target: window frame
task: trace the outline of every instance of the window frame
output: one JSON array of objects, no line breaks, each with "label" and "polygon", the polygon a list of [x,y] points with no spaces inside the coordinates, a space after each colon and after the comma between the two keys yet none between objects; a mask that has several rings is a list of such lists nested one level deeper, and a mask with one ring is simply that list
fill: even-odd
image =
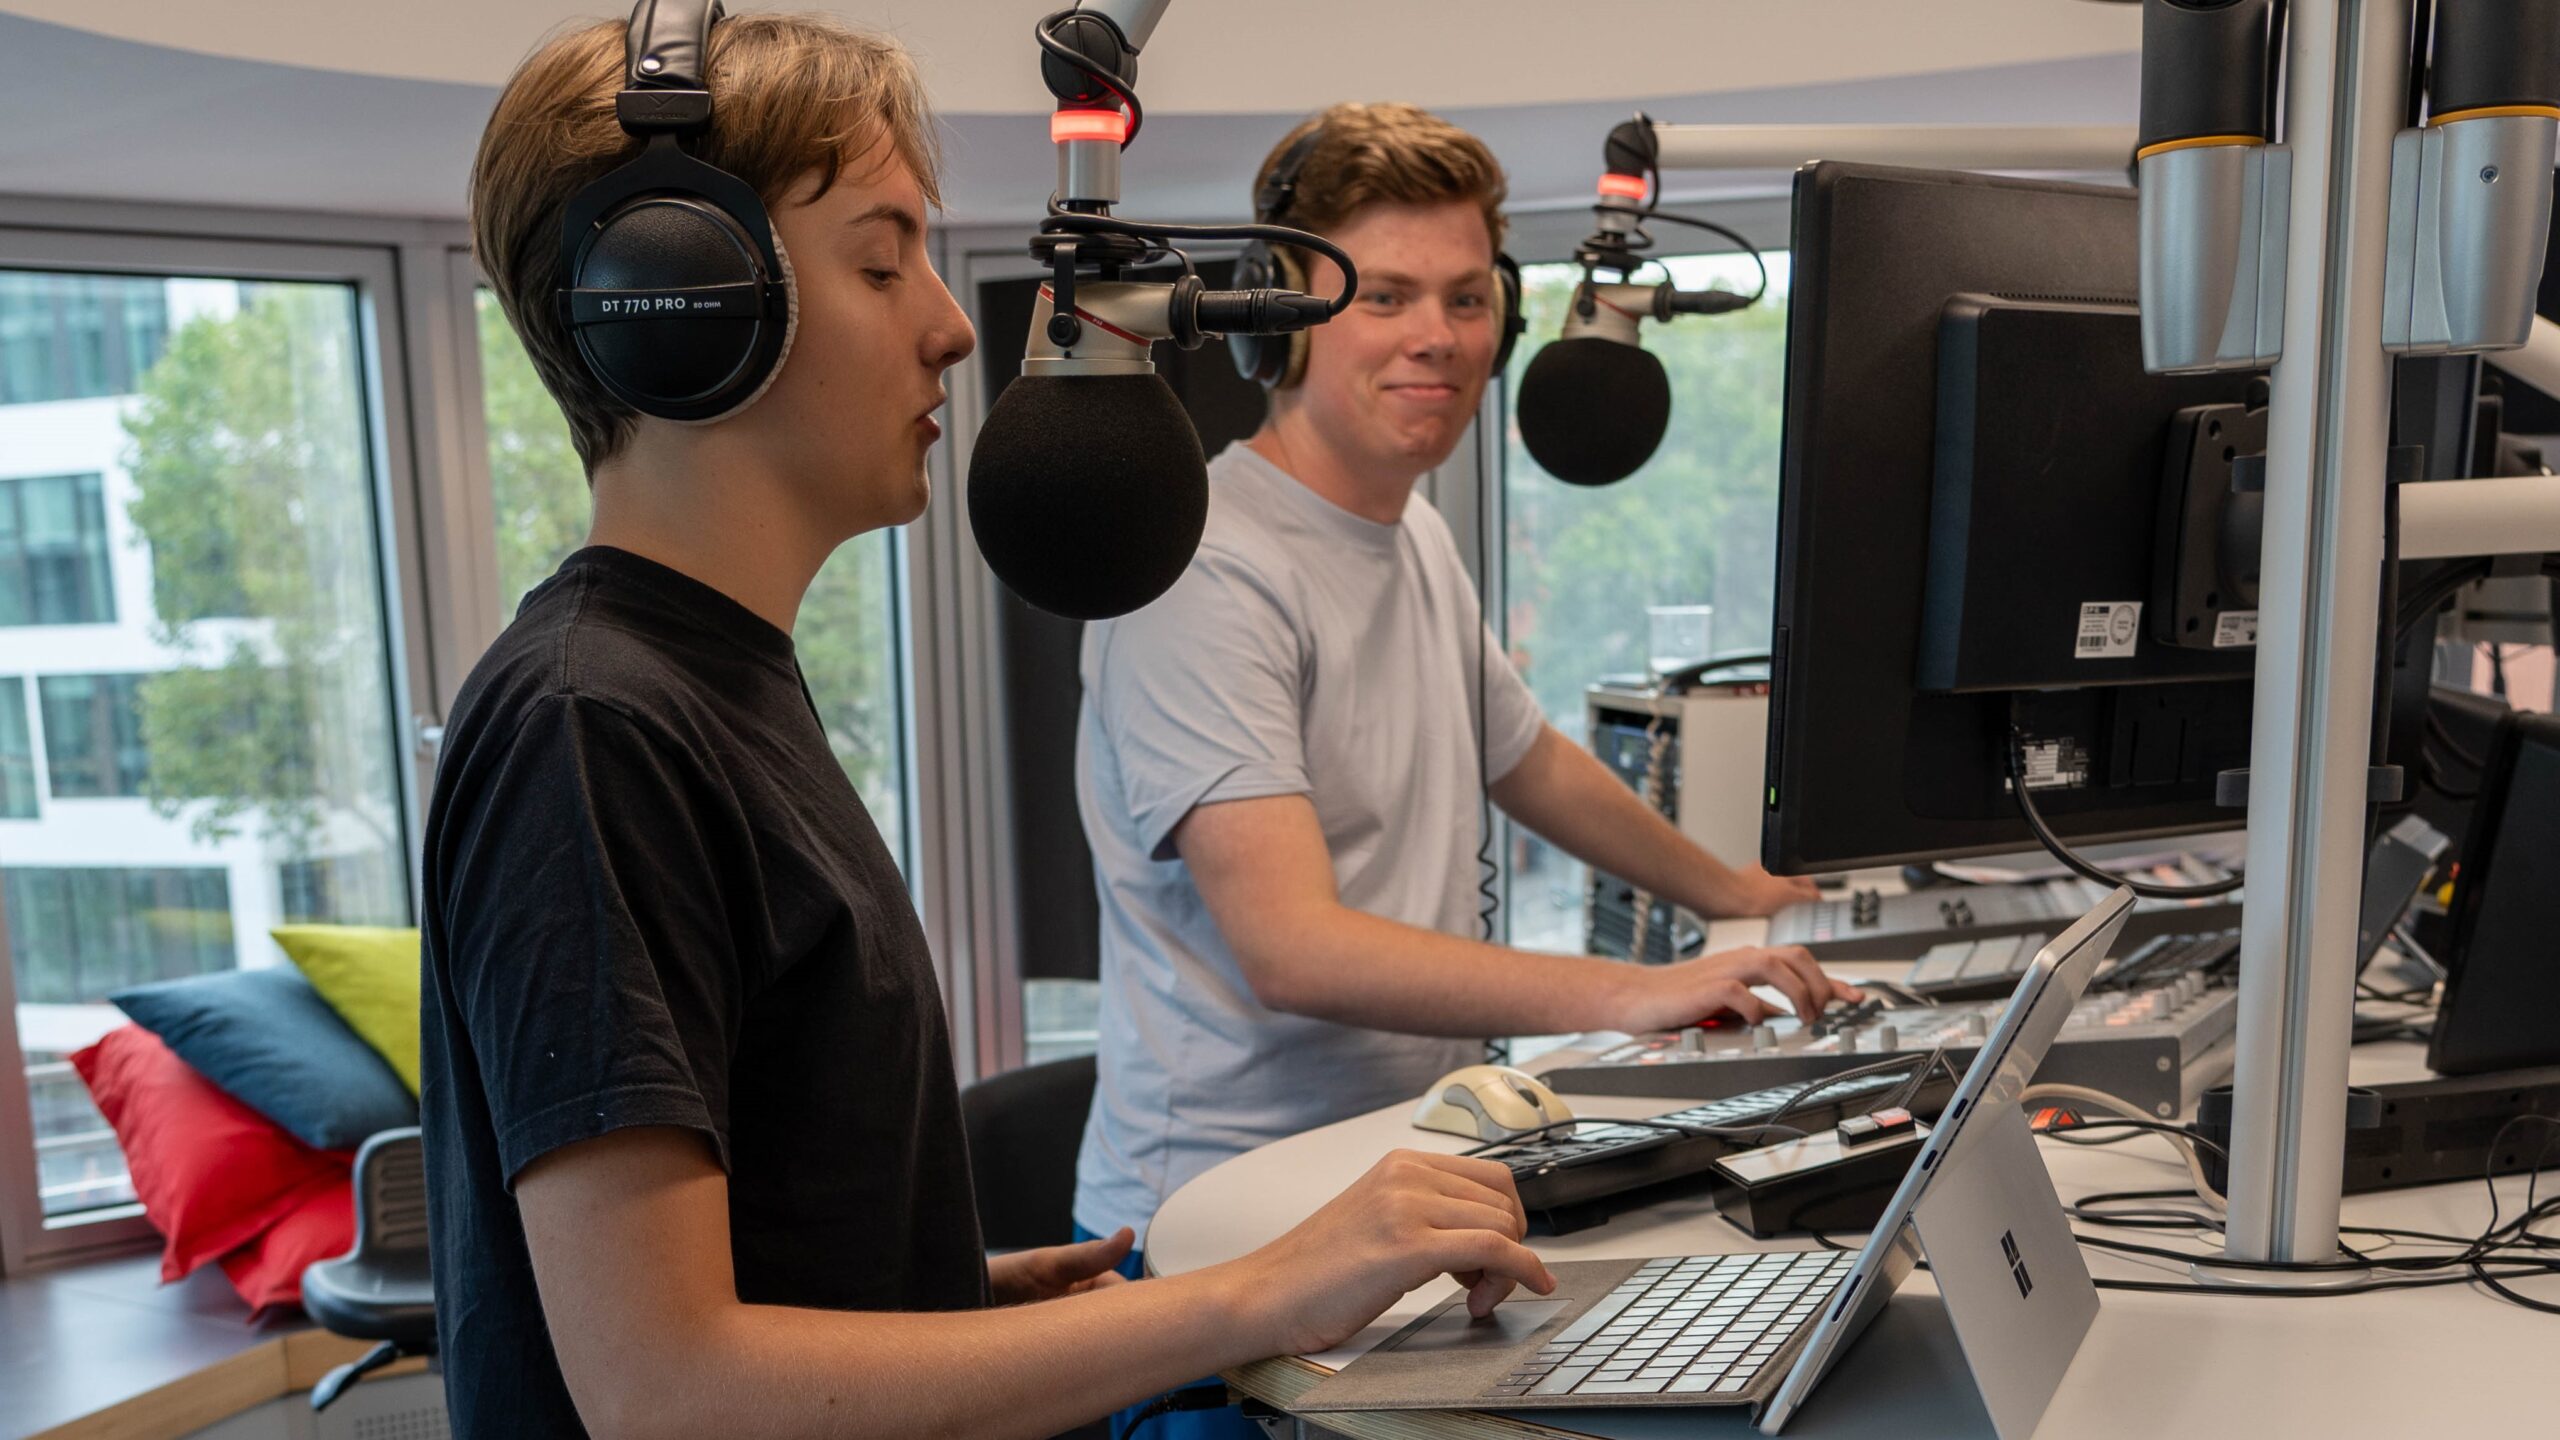
[{"label": "window frame", "polygon": [[[392,766],[407,843],[412,896],[432,760],[417,743],[431,704],[444,702],[433,638],[452,629],[430,614],[429,597],[455,594],[450,577],[426,573],[451,557],[427,538],[448,539],[421,499],[420,474],[442,474],[450,457],[435,432],[457,401],[437,364],[428,324],[443,286],[441,256],[463,233],[458,224],[101,202],[40,200],[11,203],[11,223],[0,227],[0,266],[82,273],[335,283],[349,287],[364,364],[360,410],[366,429],[384,635],[390,647],[382,669],[401,762]],[[135,1205],[51,1224],[42,1215],[24,1059],[16,1028],[16,981],[6,960],[7,916],[0,914],[0,1137],[0,1274],[145,1245],[155,1236]]]},{"label": "window frame", "polygon": [[[975,355],[945,373],[950,440],[931,451],[937,500],[903,535],[908,552],[911,839],[918,860],[910,879],[942,982],[958,1074],[964,1082],[1018,1067],[1024,1054],[1024,1015],[1013,923],[1019,900],[1004,859],[1013,851],[1010,790],[1001,721],[1003,702],[996,580],[981,557],[968,523],[965,478],[974,444],[990,403]],[[1047,273],[1024,249],[1028,225],[982,225],[936,229],[934,265],[974,328],[984,326],[979,297],[983,283]]]}]

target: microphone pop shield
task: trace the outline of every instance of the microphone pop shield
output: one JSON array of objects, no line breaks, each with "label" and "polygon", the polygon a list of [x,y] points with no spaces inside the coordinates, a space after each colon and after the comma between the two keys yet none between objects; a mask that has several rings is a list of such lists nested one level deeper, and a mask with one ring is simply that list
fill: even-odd
[{"label": "microphone pop shield", "polygon": [[1599,486],[1625,479],[1652,457],[1666,432],[1671,408],[1670,386],[1662,361],[1637,345],[1588,335],[1554,340],[1540,350],[1524,372],[1514,410],[1521,440],[1534,460],[1556,478],[1576,485]]},{"label": "microphone pop shield", "polygon": [[1109,618],[1139,609],[1171,588],[1186,568],[1204,531],[1208,498],[1205,457],[1188,416],[1160,375],[1020,376],[1006,386],[978,433],[969,464],[968,509],[979,547],[993,572],[1024,601],[1053,614],[1084,620]]}]

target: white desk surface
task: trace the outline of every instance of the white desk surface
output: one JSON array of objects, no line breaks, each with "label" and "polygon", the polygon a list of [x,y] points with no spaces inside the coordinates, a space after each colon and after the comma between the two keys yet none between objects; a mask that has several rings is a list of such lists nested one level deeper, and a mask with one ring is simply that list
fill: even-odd
[{"label": "white desk surface", "polygon": [[[2041,1437],[2379,1437],[2560,1435],[2560,1406],[2548,1379],[2560,1356],[2560,1319],[2517,1308],[2470,1284],[2307,1299],[2101,1291],[2101,1312],[2038,1432]],[[1169,1275],[1232,1259],[1282,1234],[1392,1148],[1461,1151],[1467,1142],[1410,1128],[1410,1101],[1253,1150],[1203,1175],[1171,1196],[1146,1236],[1150,1269]],[[1928,1275],[1918,1272],[1827,1379],[1786,1433],[1818,1440],[1992,1435]],[[1603,1440],[1755,1435],[1742,1410],[1664,1409],[1644,1412],[1543,1412],[1539,1419],[1458,1412],[1324,1416],[1325,1428],[1350,1437],[1599,1437]],[[1532,1238],[1541,1256],[1565,1260],[1804,1248],[1801,1242],[1759,1243],[1719,1218],[1704,1196],[1636,1211],[1570,1236]],[[2184,1185],[2187,1173],[2167,1140],[2144,1139],[2098,1149],[2047,1141],[2039,1147],[2063,1197]],[[2487,1187],[2476,1181],[2346,1198],[2343,1222],[2473,1235],[2488,1221]],[[1324,1373],[1303,1359],[1281,1358],[1229,1372],[1231,1385],[1269,1403],[1284,1404]],[[2406,1042],[2358,1047],[2353,1078],[2367,1084],[2426,1078],[2421,1046]],[[2084,1249],[2094,1276],[2183,1281],[2184,1267]],[[1567,1096],[1579,1115],[1634,1119],[1682,1107],[1686,1100]],[[1377,1338],[1456,1290],[1447,1280],[1415,1292],[1371,1331]],[[2203,1248],[2186,1232],[2091,1231],[2172,1248]],[[2520,1207],[2525,1178],[2498,1182],[2507,1215]],[[1756,937],[1722,922],[1713,935],[1718,948]],[[1894,966],[1842,964],[1839,974],[1891,977]],[[2525,1292],[2560,1301],[2560,1284],[2528,1280]],[[1572,1058],[1562,1053],[1532,1062],[1532,1070]]]}]

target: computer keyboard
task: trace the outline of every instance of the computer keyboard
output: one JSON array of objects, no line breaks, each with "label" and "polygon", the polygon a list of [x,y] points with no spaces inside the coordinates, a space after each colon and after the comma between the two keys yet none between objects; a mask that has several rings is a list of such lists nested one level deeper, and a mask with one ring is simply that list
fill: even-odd
[{"label": "computer keyboard", "polygon": [[2129,990],[2174,983],[2189,975],[2200,976],[2210,983],[2233,978],[2237,971],[2241,932],[2237,927],[2203,933],[2164,935],[2147,942],[2098,975],[2091,984],[2096,990]]},{"label": "computer keyboard", "polygon": [[[2012,993],[2019,978],[2049,937],[2032,931],[2026,934],[1950,941],[1932,947],[1915,962],[1899,986],[1931,1002],[1997,999]],[[2191,973],[2216,981],[2236,967],[2240,932],[2235,928],[2201,933],[2165,934],[2153,937],[2101,972],[2092,980],[2092,991],[2123,990],[2170,984]]]},{"label": "computer keyboard", "polygon": [[[1529,1140],[1486,1155],[1511,1169],[1520,1198],[1534,1225],[1545,1234],[1563,1234],[1601,1223],[1619,1210],[1651,1200],[1653,1187],[1702,1178],[1718,1158],[1764,1142],[1743,1128],[1785,1112],[1782,1124],[1806,1132],[1834,1127],[1842,1118],[1874,1109],[1907,1083],[1908,1069],[1838,1079],[1816,1088],[1804,1081],[1778,1085],[1654,1116],[1646,1126],[1600,1121],[1579,1121],[1573,1135]],[[1922,1118],[1934,1118],[1953,1087],[1944,1068],[1927,1077],[1905,1104]],[[1773,1131],[1766,1139],[1783,1138],[1785,1131]],[[1696,1127],[1677,1131],[1656,1126]],[[1705,1133],[1712,1128],[1740,1133]]]},{"label": "computer keyboard", "polygon": [[1743,1391],[1836,1292],[1858,1257],[1848,1250],[1652,1259],[1486,1392],[1488,1400],[1534,1395],[1734,1394]]}]

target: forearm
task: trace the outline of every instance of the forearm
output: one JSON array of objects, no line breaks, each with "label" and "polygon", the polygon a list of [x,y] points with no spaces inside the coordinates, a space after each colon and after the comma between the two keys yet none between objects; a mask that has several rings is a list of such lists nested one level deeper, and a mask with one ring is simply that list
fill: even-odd
[{"label": "forearm", "polygon": [[587,1417],[597,1434],[639,1438],[748,1434],[782,1440],[944,1436],[1040,1439],[1263,1354],[1229,1266],[1033,1304],[961,1313],[853,1313],[728,1304],[666,1330],[664,1343],[624,1357],[606,1415]]},{"label": "forearm", "polygon": [[1300,914],[1266,920],[1240,950],[1258,997],[1272,1008],[1340,1024],[1412,1034],[1463,1037],[1610,1029],[1619,1023],[1629,966],[1615,961],[1521,951],[1392,921],[1328,901],[1308,904]]},{"label": "forearm", "polygon": [[1507,815],[1583,862],[1653,895],[1708,917],[1742,912],[1743,883],[1736,869],[1699,846],[1597,760],[1549,728],[1518,765],[1493,787],[1492,797]]}]

